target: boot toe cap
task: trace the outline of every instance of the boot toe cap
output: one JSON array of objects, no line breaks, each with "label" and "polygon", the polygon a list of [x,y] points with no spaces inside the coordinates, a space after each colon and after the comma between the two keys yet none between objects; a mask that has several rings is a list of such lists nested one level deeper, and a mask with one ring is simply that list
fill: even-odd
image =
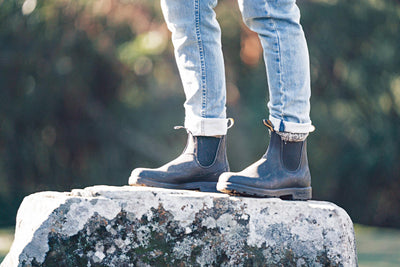
[{"label": "boot toe cap", "polygon": [[244,175],[240,172],[238,173],[230,172],[226,172],[222,174],[221,174],[219,178],[217,186],[217,190],[222,192],[226,192],[238,189],[240,187],[254,187],[259,188],[257,187],[262,187],[262,183],[260,186],[261,179],[258,177],[253,177]]},{"label": "boot toe cap", "polygon": [[147,170],[144,168],[137,168],[132,171],[130,176],[129,179],[129,185],[140,185],[140,179],[145,177],[146,175]]},{"label": "boot toe cap", "polygon": [[240,183],[241,177],[235,173],[231,172],[223,172],[219,177],[219,179],[217,185],[217,190],[223,192],[228,186],[229,185],[233,183]]},{"label": "boot toe cap", "polygon": [[220,183],[224,183],[229,182],[230,178],[233,177],[234,173],[232,172],[226,172],[222,173],[219,177],[219,178],[218,182]]}]

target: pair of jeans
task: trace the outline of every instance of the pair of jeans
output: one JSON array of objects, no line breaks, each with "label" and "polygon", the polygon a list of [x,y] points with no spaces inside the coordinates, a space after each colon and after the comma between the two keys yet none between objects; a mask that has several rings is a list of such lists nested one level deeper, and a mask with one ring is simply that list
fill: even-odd
[{"label": "pair of jeans", "polygon": [[[164,17],[168,27],[172,34],[175,56],[186,98],[184,105],[185,111],[185,127],[195,136],[225,135],[227,131],[226,106],[226,89],[224,63],[221,45],[221,31],[214,10],[219,0],[161,0],[161,5]],[[310,78],[308,50],[303,30],[300,24],[300,13],[295,0],[238,0],[243,19],[247,26],[258,34],[264,51],[263,55],[267,73],[270,101],[268,102],[269,118],[276,131],[294,133],[308,133],[314,130],[310,118]]]}]

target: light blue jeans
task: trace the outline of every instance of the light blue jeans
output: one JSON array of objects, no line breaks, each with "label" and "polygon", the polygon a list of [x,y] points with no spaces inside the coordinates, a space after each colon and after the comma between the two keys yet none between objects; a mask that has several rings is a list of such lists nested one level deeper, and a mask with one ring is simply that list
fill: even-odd
[{"label": "light blue jeans", "polygon": [[[224,64],[221,46],[221,31],[214,10],[218,0],[161,0],[162,9],[168,27],[172,34],[172,40],[175,50],[175,55],[186,97],[185,106],[185,127],[196,136],[226,135],[227,130],[226,107],[226,89]],[[276,131],[294,133],[308,133],[314,130],[309,116],[310,110],[310,80],[308,48],[300,22],[300,13],[295,0],[238,0],[245,24],[259,35],[264,52],[264,58],[268,80],[270,100],[268,104],[269,112],[269,117]]]}]

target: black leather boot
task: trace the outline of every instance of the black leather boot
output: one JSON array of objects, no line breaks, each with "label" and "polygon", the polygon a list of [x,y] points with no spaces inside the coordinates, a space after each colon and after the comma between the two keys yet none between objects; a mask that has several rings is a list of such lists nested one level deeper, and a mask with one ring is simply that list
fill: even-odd
[{"label": "black leather boot", "polygon": [[133,170],[129,179],[129,185],[136,186],[148,186],[175,189],[193,189],[208,192],[216,192],[216,186],[220,174],[229,171],[229,165],[226,154],[226,136],[219,137],[197,136],[193,136],[188,130],[188,139],[186,147],[180,156],[174,160],[156,169],[142,168],[138,168]]},{"label": "black leather boot", "polygon": [[275,132],[269,121],[264,123],[270,128],[271,134],[270,144],[266,152],[262,158],[239,173],[228,172],[221,175],[217,186],[217,190],[225,193],[236,195],[235,194],[250,196],[267,197],[280,197],[289,198],[297,200],[306,200],[311,199],[312,192],[311,185],[311,178],[308,163],[307,155],[306,140],[301,142],[289,142],[283,141],[279,135]]}]

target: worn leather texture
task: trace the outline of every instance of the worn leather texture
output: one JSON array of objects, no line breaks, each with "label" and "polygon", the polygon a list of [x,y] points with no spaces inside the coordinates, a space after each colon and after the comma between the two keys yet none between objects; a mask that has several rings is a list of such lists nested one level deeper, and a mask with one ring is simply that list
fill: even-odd
[{"label": "worn leather texture", "polygon": [[274,192],[274,196],[280,196],[280,189],[282,195],[287,193],[286,189],[307,189],[311,190],[311,177],[308,165],[307,152],[307,145],[306,141],[298,142],[284,142],[276,132],[271,132],[271,138],[269,146],[266,152],[261,159],[251,165],[242,171],[237,173],[231,172],[224,173],[220,177],[217,189],[223,192],[232,191],[240,194],[246,188],[246,193],[251,195],[268,196],[270,192]]},{"label": "worn leather texture", "polygon": [[[138,168],[133,170],[129,182],[130,185],[143,185],[170,188],[181,188],[179,186],[196,183],[201,185],[204,183],[217,183],[221,173],[229,171],[229,165],[226,153],[226,136],[219,138],[202,138],[202,136],[193,136],[189,131],[187,144],[184,150],[180,156],[168,163],[156,169],[146,168]],[[202,153],[202,158],[201,163],[199,160],[199,153]],[[208,155],[204,155],[203,151],[207,151]],[[196,189],[194,188],[189,188],[183,187],[186,189]],[[209,155],[213,155],[211,159]]]}]

